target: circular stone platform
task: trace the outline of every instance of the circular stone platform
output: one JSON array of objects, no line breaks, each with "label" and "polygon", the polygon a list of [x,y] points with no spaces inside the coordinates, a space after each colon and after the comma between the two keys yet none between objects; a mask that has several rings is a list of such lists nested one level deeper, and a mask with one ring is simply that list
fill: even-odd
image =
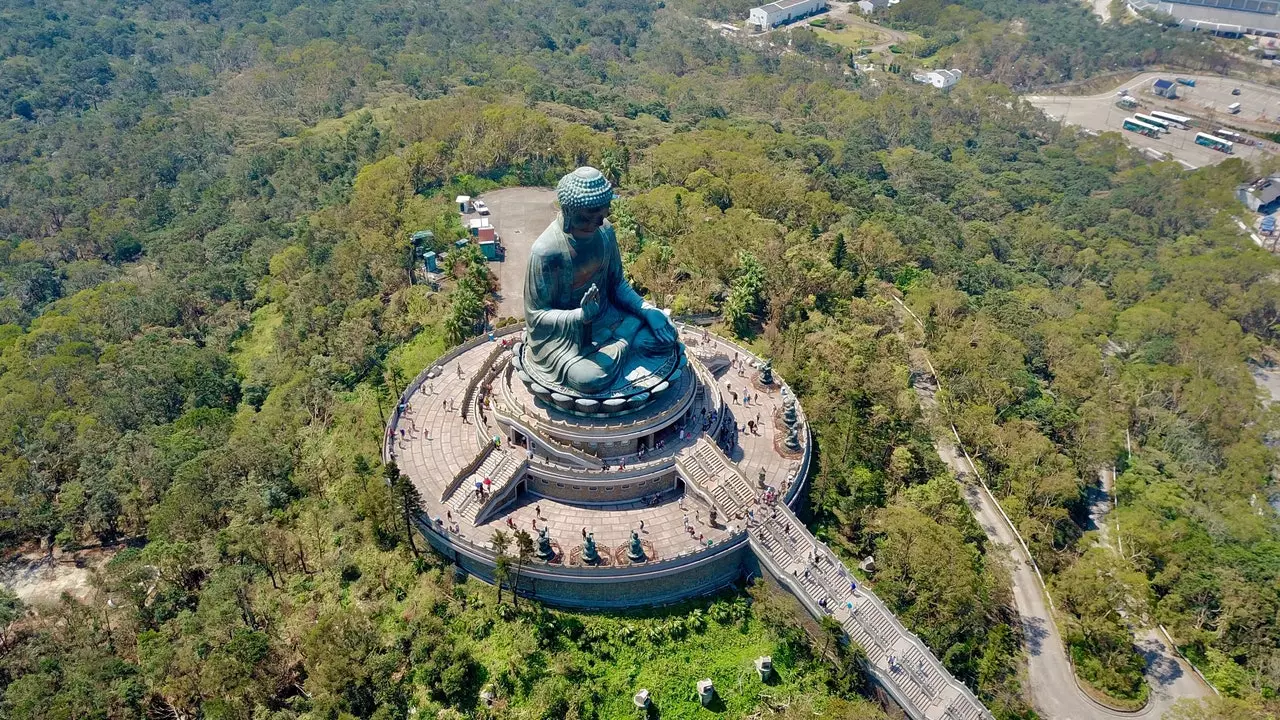
[{"label": "circular stone platform", "polygon": [[[550,563],[533,558],[522,573],[520,591],[558,605],[584,607],[627,607],[669,602],[715,590],[740,578],[751,559],[746,530],[767,486],[789,503],[796,497],[809,468],[810,441],[800,412],[797,430],[804,446],[794,458],[779,452],[787,432],[773,421],[781,411],[784,389],[776,375],[772,386],[757,388],[760,361],[741,347],[698,328],[680,324],[680,338],[685,347],[681,370],[661,396],[630,412],[613,415],[569,413],[531,393],[510,361],[523,332],[520,326],[501,329],[494,340],[476,339],[448,353],[409,386],[389,423],[384,454],[415,482],[425,503],[419,526],[434,547],[471,573],[490,583],[495,559],[491,541],[495,531],[527,531],[537,542],[537,531],[546,528],[558,554]],[[580,558],[585,533],[592,533],[602,561],[594,566]],[[647,559],[631,563],[626,552],[632,530],[638,531]]]}]

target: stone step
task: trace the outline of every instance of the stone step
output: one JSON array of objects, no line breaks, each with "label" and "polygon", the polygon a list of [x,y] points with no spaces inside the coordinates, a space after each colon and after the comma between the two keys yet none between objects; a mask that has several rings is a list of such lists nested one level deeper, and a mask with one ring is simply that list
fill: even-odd
[{"label": "stone step", "polygon": [[[475,495],[474,488],[476,480],[482,480],[486,477],[496,481],[492,474],[507,455],[495,450],[485,460],[478,469],[464,480],[455,491],[449,502],[455,513],[466,516],[469,508],[474,505],[478,505],[480,501]],[[474,519],[474,514],[470,515]]]},{"label": "stone step", "polygon": [[924,654],[917,648],[913,647],[905,653],[905,660],[907,668],[914,676],[917,682],[923,686],[930,697],[936,697],[941,689],[942,683],[937,673],[931,658],[925,658]]},{"label": "stone step", "polygon": [[726,513],[735,514],[739,506],[728,494],[724,487],[717,485],[712,489],[712,496],[716,503],[718,503]]},{"label": "stone step", "polygon": [[470,522],[474,523],[482,510],[490,505],[498,497],[502,494],[502,490],[515,478],[520,462],[510,455],[503,453],[494,453],[501,456],[501,460],[489,476],[492,482],[491,491],[487,499],[482,502],[472,502],[469,507],[463,510],[464,517]]}]

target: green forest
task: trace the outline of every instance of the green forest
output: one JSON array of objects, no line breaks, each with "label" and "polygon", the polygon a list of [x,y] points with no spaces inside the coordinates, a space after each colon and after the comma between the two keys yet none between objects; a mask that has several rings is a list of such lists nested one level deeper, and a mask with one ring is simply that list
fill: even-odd
[{"label": "green forest", "polygon": [[[769,356],[803,401],[818,447],[806,517],[849,560],[875,553],[874,589],[1001,720],[1032,717],[1010,582],[930,439],[952,422],[1045,573],[1079,679],[1120,702],[1146,697],[1134,628],[1160,623],[1224,698],[1181,710],[1184,720],[1273,717],[1280,705],[1280,533],[1272,507],[1275,422],[1250,375],[1280,334],[1280,263],[1236,230],[1232,189],[1258,172],[1237,158],[1192,172],[1141,158],[1112,133],[1090,138],[1048,120],[1012,91],[1152,62],[1220,70],[1216,49],[1152,27],[1103,28],[1074,3],[905,0],[887,22],[916,32],[973,74],[946,95],[884,72],[869,81],[828,45],[801,52],[725,39],[698,18],[740,15],[740,2],[394,0],[373,4],[334,0],[17,0],[0,3],[0,542],[8,555],[100,549],[110,558],[95,574],[90,599],[35,609],[0,591],[0,719],[257,720],[447,718],[614,718],[630,711],[630,692],[647,683],[666,719],[702,716],[690,685],[707,674],[727,688],[754,656],[772,654],[780,680],[725,692],[724,717],[883,719],[852,648],[765,584],[635,614],[564,613],[463,579],[404,530],[415,498],[379,460],[383,417],[410,377],[482,325],[493,278],[478,253],[452,252],[441,289],[410,283],[410,233],[430,228],[441,250],[463,235],[451,198],[506,186],[547,185],[579,164],[595,164],[619,185],[613,220],[635,285],[677,314],[720,313],[719,327]],[[1114,467],[1121,552],[1107,550],[1089,528],[1087,490]],[[942,379],[939,417],[923,416],[912,388],[923,349]],[[895,295],[923,320],[922,330],[896,310]],[[482,685],[496,692],[493,708],[477,702]],[[1026,33],[1000,33],[1015,17]]]}]

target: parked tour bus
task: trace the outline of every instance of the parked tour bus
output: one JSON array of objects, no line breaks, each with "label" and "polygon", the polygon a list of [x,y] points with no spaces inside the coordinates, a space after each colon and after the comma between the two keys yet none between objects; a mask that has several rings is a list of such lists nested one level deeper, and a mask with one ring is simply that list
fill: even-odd
[{"label": "parked tour bus", "polygon": [[1181,129],[1185,129],[1189,127],[1191,123],[1191,119],[1189,117],[1158,110],[1150,112],[1150,116],[1166,121],[1172,125],[1179,127]]},{"label": "parked tour bus", "polygon": [[1197,134],[1195,140],[1196,144],[1207,147],[1228,154],[1233,154],[1233,143],[1227,140],[1202,132]]},{"label": "parked tour bus", "polygon": [[1169,124],[1168,122],[1145,114],[1135,114],[1134,117],[1139,120],[1147,124],[1159,128],[1161,131],[1166,133],[1170,131]]},{"label": "parked tour bus", "polygon": [[1123,123],[1123,129],[1153,138],[1158,138],[1161,131],[1158,127],[1149,124],[1135,118],[1126,118]]}]

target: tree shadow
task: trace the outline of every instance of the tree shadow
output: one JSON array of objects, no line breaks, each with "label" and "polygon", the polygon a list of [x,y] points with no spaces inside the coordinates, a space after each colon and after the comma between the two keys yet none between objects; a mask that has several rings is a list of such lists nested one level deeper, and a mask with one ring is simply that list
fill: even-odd
[{"label": "tree shadow", "polygon": [[1045,622],[1043,618],[1033,617],[1024,617],[1022,622],[1027,650],[1030,655],[1038,656],[1042,655],[1043,645],[1049,634],[1045,626]]},{"label": "tree shadow", "polygon": [[1179,663],[1164,652],[1164,648],[1156,639],[1148,638],[1141,641],[1138,646],[1146,664],[1146,675],[1153,685],[1169,686],[1183,676],[1183,671]]}]

